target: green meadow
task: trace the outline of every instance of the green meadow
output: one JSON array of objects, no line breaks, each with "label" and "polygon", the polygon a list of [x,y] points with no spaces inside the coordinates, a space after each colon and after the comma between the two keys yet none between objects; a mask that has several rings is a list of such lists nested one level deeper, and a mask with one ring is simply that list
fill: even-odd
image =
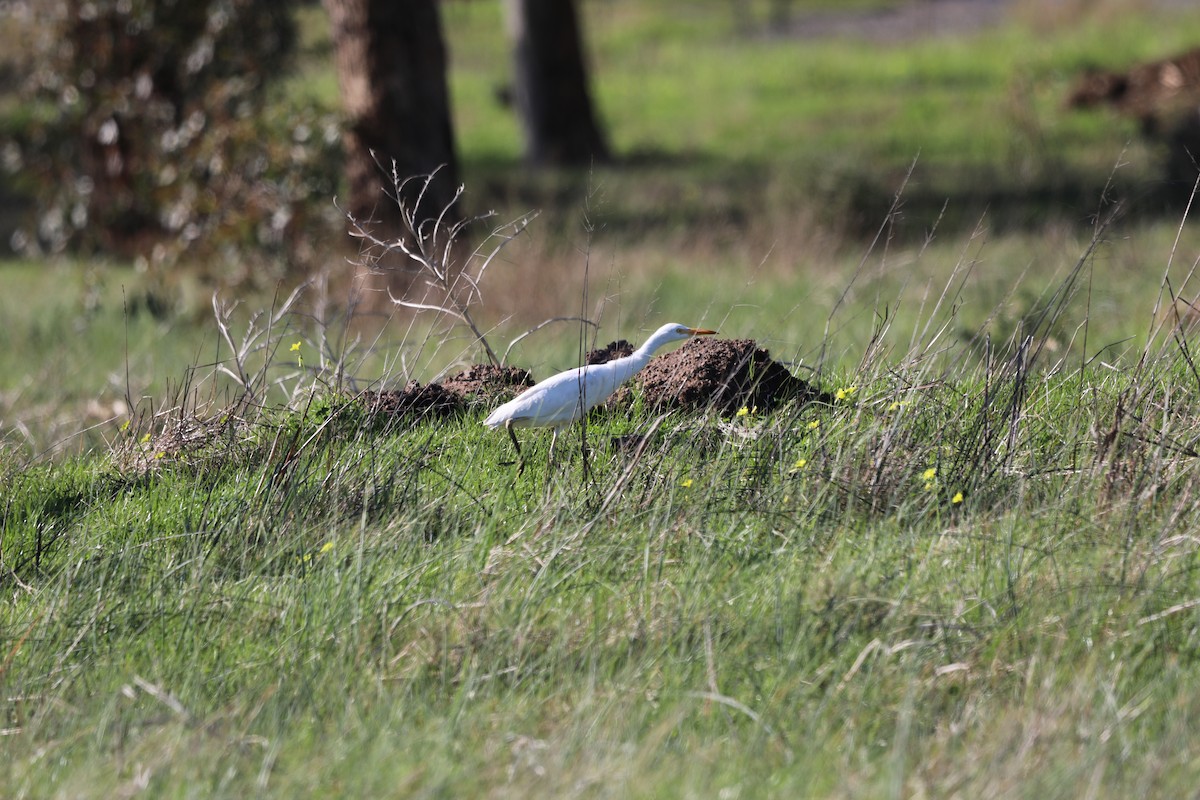
[{"label": "green meadow", "polygon": [[[443,3],[467,208],[506,220],[541,211],[486,272],[473,313],[493,348],[540,378],[578,364],[582,350],[622,337],[639,342],[666,320],[714,328],[729,338],[752,338],[836,401],[738,413],[659,414],[635,397],[629,409],[599,411],[563,435],[548,466],[549,432],[522,432],[529,466],[518,475],[508,437],[481,427],[485,402],[447,419],[372,419],[355,392],[431,381],[484,358],[481,347],[455,319],[367,303],[355,310],[344,247],[331,242],[328,271],[297,293],[218,293],[182,273],[167,294],[134,264],[64,258],[0,263],[0,795],[7,797],[1188,797],[1200,778],[1200,508],[1200,367],[1182,298],[1194,299],[1200,232],[1161,184],[1160,153],[1126,121],[1061,108],[1071,77],[1089,63],[1127,64],[1176,52],[1200,39],[1200,12],[1107,2],[1071,21],[1021,2],[1007,24],[954,38],[872,42],[769,36],[737,29],[729,3],[584,3],[597,100],[619,161],[578,174],[525,174],[515,120],[493,98],[507,71],[499,3]],[[337,108],[319,7],[302,11],[303,58],[277,100]],[[549,317],[586,316],[597,329],[564,320],[518,338]],[[636,454],[613,446],[628,433],[647,437]]]}]

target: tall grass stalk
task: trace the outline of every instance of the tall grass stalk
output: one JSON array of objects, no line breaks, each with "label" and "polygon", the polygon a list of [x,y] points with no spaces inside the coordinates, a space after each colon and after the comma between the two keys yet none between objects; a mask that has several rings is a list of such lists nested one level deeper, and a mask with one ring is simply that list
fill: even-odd
[{"label": "tall grass stalk", "polygon": [[[458,417],[382,420],[305,369],[292,373],[309,387],[286,404],[255,403],[195,441],[135,437],[142,457],[82,458],[16,470],[0,487],[0,581],[8,598],[0,613],[4,795],[13,797],[151,795],[563,796],[815,796],[1071,794],[1086,784],[1098,797],[1187,792],[1195,785],[1197,603],[1197,385],[1185,332],[1159,337],[1131,367],[1103,358],[1106,342],[1069,360],[1060,348],[1106,230],[1100,227],[1071,269],[1017,328],[998,336],[951,337],[960,297],[971,292],[972,246],[915,328],[901,331],[885,306],[853,372],[828,369],[819,377],[837,400],[733,417],[611,409],[589,420],[592,488],[532,457],[523,477],[505,466],[507,440],[481,428],[477,410]],[[643,435],[635,453],[607,447],[611,436]],[[242,361],[229,368],[244,386],[264,385]],[[268,352],[283,352],[290,330],[261,339]]]}]

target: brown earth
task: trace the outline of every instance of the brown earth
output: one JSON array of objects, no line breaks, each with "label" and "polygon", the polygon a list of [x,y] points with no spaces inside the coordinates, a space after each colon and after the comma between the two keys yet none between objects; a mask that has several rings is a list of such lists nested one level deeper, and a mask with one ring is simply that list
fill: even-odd
[{"label": "brown earth", "polygon": [[[803,402],[833,402],[831,397],[803,379],[794,376],[753,340],[713,339],[691,339],[679,349],[656,358],[634,379],[650,408],[710,409],[731,416],[744,406],[765,413],[794,398]],[[520,368],[476,365],[444,381],[423,386],[414,381],[398,391],[368,392],[363,395],[371,415],[446,418],[476,404],[491,405],[508,399],[535,383],[529,372]],[[588,354],[585,361],[591,366],[633,353],[634,347],[627,340],[618,340]],[[626,407],[633,401],[630,387],[624,387],[610,401],[609,406]]]},{"label": "brown earth", "polygon": [[516,394],[513,389],[522,390],[535,384],[529,371],[516,367],[499,367],[488,365],[473,365],[466,370],[441,382],[441,387],[465,400],[471,397],[488,400],[494,400],[503,396],[505,399]]},{"label": "brown earth", "polygon": [[620,339],[601,348],[590,351],[585,358],[586,365],[596,365],[606,363],[611,360],[632,355],[635,349],[634,345],[624,339]]},{"label": "brown earth", "polygon": [[785,366],[771,359],[768,351],[753,340],[705,339],[690,339],[677,350],[654,359],[636,378],[647,403],[654,408],[712,409],[731,416],[744,407],[766,413],[790,400],[831,402],[832,398],[809,383],[792,375]]},{"label": "brown earth", "polygon": [[371,416],[389,418],[406,416],[421,417],[432,416],[440,418],[446,418],[463,410],[464,406],[462,397],[435,383],[424,386],[415,381],[410,381],[403,389],[363,393],[363,399]]},{"label": "brown earth", "polygon": [[423,385],[411,380],[403,389],[364,393],[363,398],[370,415],[384,418],[409,417],[421,418],[427,416],[445,418],[465,410],[474,403],[492,403],[509,399],[534,383],[529,371],[515,367],[497,367],[489,365],[474,365],[442,382]]}]

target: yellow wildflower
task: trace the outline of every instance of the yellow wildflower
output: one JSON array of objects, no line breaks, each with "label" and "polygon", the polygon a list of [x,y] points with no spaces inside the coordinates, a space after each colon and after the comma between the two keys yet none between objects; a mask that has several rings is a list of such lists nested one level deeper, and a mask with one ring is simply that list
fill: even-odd
[{"label": "yellow wildflower", "polygon": [[693,484],[693,480],[690,478],[686,478],[680,482],[681,487],[686,488],[690,488]]},{"label": "yellow wildflower", "polygon": [[750,411],[747,406],[742,406],[736,413],[736,417],[743,417],[749,415]]},{"label": "yellow wildflower", "polygon": [[951,500],[952,504],[959,504],[963,502],[964,496],[962,492],[958,490]]},{"label": "yellow wildflower", "polygon": [[820,420],[813,420],[807,426],[809,430],[815,430],[819,428],[821,424]]},{"label": "yellow wildflower", "polygon": [[851,386],[838,389],[835,394],[836,400],[841,401],[848,399],[857,391],[857,386]]},{"label": "yellow wildflower", "polygon": [[936,483],[937,469],[933,467],[929,467],[923,472],[921,477],[925,482],[924,487],[926,491],[933,491],[936,487]]}]

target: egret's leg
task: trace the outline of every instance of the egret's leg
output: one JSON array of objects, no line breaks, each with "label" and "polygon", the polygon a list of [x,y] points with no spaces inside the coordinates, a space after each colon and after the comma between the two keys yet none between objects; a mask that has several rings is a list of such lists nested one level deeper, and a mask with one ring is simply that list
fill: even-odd
[{"label": "egret's leg", "polygon": [[559,431],[559,427],[554,427],[552,430],[552,438],[548,455],[548,474],[553,465],[553,454]]},{"label": "egret's leg", "polygon": [[523,475],[525,464],[521,449],[513,428],[513,420],[510,419],[505,421],[505,428],[509,435],[514,445],[518,458],[518,476]]},{"label": "egret's leg", "polygon": [[521,449],[513,428],[513,420],[510,419],[505,421],[505,428],[513,443],[518,456],[518,457],[522,457]]}]

